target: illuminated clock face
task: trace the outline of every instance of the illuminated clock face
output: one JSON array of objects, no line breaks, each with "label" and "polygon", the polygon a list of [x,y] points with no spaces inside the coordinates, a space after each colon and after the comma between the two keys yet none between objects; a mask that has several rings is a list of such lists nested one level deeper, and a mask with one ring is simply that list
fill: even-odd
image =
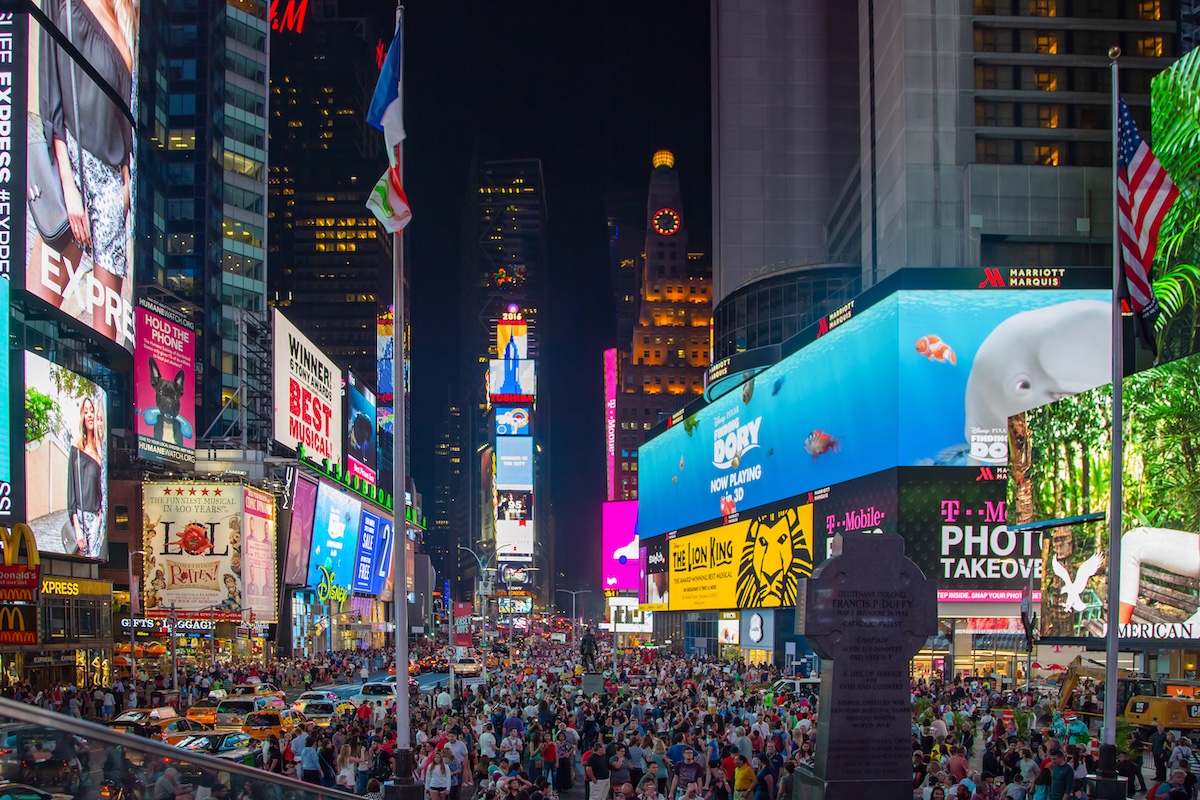
[{"label": "illuminated clock face", "polygon": [[663,208],[656,212],[653,218],[653,227],[655,231],[661,235],[668,236],[677,232],[681,223],[679,214],[671,208]]}]

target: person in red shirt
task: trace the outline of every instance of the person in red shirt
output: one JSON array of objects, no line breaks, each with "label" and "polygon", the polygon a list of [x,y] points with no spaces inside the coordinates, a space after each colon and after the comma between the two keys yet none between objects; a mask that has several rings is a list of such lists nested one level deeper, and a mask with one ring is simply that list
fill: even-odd
[{"label": "person in red shirt", "polygon": [[725,773],[729,782],[732,784],[736,767],[734,755],[737,750],[732,746],[726,746],[725,757],[721,762],[721,768]]}]

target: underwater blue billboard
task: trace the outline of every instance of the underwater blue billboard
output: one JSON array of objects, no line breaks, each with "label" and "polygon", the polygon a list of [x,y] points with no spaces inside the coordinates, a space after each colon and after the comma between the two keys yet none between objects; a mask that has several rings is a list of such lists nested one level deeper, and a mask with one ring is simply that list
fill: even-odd
[{"label": "underwater blue billboard", "polygon": [[1098,289],[982,289],[896,290],[832,328],[823,325],[816,339],[741,386],[687,416],[642,446],[639,452],[639,531],[644,538],[756,508],[800,493],[899,466],[1006,466],[1008,416],[1108,382],[1110,372],[1109,291]]}]

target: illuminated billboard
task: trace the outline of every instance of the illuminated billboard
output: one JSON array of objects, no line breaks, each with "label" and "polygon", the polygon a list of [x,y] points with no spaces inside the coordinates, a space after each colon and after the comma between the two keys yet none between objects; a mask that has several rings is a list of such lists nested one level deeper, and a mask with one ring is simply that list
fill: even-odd
[{"label": "illuminated billboard", "polygon": [[497,560],[501,562],[508,561],[532,561],[534,538],[534,525],[533,521],[495,520],[496,549]]},{"label": "illuminated billboard", "polygon": [[520,311],[510,307],[508,311],[504,312],[502,319],[497,323],[496,332],[497,342],[496,357],[502,360],[523,360],[529,358],[528,343],[528,325]]},{"label": "illuminated billboard", "polygon": [[606,435],[606,463],[607,497],[609,501],[615,500],[618,483],[616,453],[617,353],[616,349],[609,349],[604,352],[605,429]]},{"label": "illuminated billboard", "polygon": [[531,409],[527,406],[509,407],[497,406],[495,410],[495,432],[497,436],[528,436],[530,432]]},{"label": "illuminated billboard", "polygon": [[495,486],[498,492],[506,490],[522,490],[531,492],[533,488],[533,440],[529,437],[497,437],[496,442],[496,455]]},{"label": "illuminated billboard", "polygon": [[537,393],[536,372],[536,362],[532,360],[498,360],[494,359],[489,362],[489,394],[492,402],[497,404],[508,403],[516,404],[534,402]]},{"label": "illuminated billboard", "polygon": [[[1041,616],[1043,637],[1104,637],[1113,611],[1118,615],[1120,638],[1136,640],[1200,640],[1197,583],[1200,567],[1200,490],[1195,481],[1195,453],[1200,452],[1199,412],[1196,401],[1200,377],[1200,355],[1194,355],[1127,377],[1124,382],[1123,502],[1119,607],[1113,610],[1107,603],[1109,537],[1107,520],[1052,528],[1044,532]],[[1109,423],[1112,411],[1110,387],[1102,387],[1029,412],[1013,420],[1014,429],[1028,441],[1028,447],[1014,454],[1009,480],[1009,519],[1019,522],[1061,519],[1105,510],[1109,503],[1111,448]]]},{"label": "illuminated billboard", "polygon": [[496,518],[504,520],[528,520],[532,518],[533,508],[533,497],[532,492],[515,490],[498,490],[497,495]]},{"label": "illuminated billboard", "polygon": [[186,468],[195,464],[195,406],[196,390],[195,325],[180,313],[142,297],[136,311],[136,339],[134,362],[135,419],[139,459]]},{"label": "illuminated billboard", "polygon": [[247,614],[253,612],[256,622],[276,622],[278,605],[276,573],[276,511],[274,498],[271,494],[249,487],[244,487],[244,518],[241,562],[243,574],[243,600],[242,607]]},{"label": "illuminated billboard", "polygon": [[295,479],[291,504],[291,517],[282,579],[284,584],[296,586],[305,586],[307,582],[308,569],[313,530],[314,517],[318,484],[297,475]]},{"label": "illuminated billboard", "polygon": [[393,526],[391,520],[364,508],[361,515],[361,527],[352,583],[353,592],[376,596],[383,590],[385,581],[390,571]]},{"label": "illuminated billboard", "polygon": [[331,602],[337,605],[344,603],[350,592],[354,569],[363,503],[356,497],[323,480],[319,485],[315,506],[311,554],[308,573],[308,585],[317,589],[318,600],[323,603]]},{"label": "illuminated billboard", "polygon": [[639,449],[639,528],[644,538],[782,500],[813,486],[827,486],[899,466],[1001,466],[1008,462],[1006,424],[1009,415],[1104,383],[1110,370],[1108,291],[1085,289],[896,289],[907,276],[902,272],[871,290],[878,299],[831,328],[826,320],[815,339],[736,389],[680,419]]},{"label": "illuminated billboard", "polygon": [[527,615],[532,613],[532,606],[533,598],[528,596],[501,596],[497,598],[499,615],[503,616],[516,615]]},{"label": "illuminated billboard", "polygon": [[380,312],[377,318],[377,418],[379,430],[389,433],[394,433],[394,385],[393,366],[394,338],[394,321],[393,306],[389,305],[385,311]]},{"label": "illuminated billboard", "polygon": [[92,381],[27,351],[24,355],[24,436],[24,513],[42,551],[107,561],[108,554],[108,420],[107,393]]},{"label": "illuminated billboard", "polygon": [[[12,427],[13,418],[12,409],[20,406],[12,402],[14,391],[19,391],[19,382],[12,380],[10,373],[10,347],[0,347],[0,523],[4,522],[14,514],[13,432]],[[0,275],[0,306],[9,309],[10,281],[7,276]],[[9,333],[9,312],[0,312],[0,342],[7,342]]]},{"label": "illuminated billboard", "polygon": [[334,363],[276,309],[272,309],[274,337],[274,439],[286,447],[294,448],[302,444],[308,456],[318,462],[326,458],[333,464],[340,464],[342,456],[342,404],[340,395],[341,373]]},{"label": "illuminated billboard", "polygon": [[376,402],[375,394],[352,371],[347,371],[345,386],[346,406],[344,447],[346,455],[346,469],[349,476],[359,478],[369,485],[375,485],[378,462]]},{"label": "illuminated billboard", "polygon": [[[57,310],[131,352],[135,342],[133,254],[137,159],[135,66],[138,60],[139,17],[137,4],[118,4],[108,11],[113,24],[100,24],[91,12],[74,14],[74,25],[65,17],[72,4],[33,0],[57,30],[52,36],[33,15],[23,11],[7,13],[0,25],[8,56],[0,73],[0,85],[11,88],[4,93],[6,136],[16,154],[24,154],[24,169],[0,171],[14,197],[24,198],[4,227],[16,235],[3,243],[25,263],[25,289]],[[59,38],[70,42],[116,94],[117,103],[74,60]],[[193,147],[196,142],[180,141],[170,147]],[[27,24],[28,37],[19,29]]]},{"label": "illuminated billboard", "polygon": [[165,616],[172,607],[178,612],[210,612],[219,619],[241,619],[244,606],[243,579],[243,514],[245,497],[242,485],[216,482],[143,483],[144,579],[145,604],[148,616]]},{"label": "illuminated billboard", "polygon": [[810,575],[814,566],[813,505],[803,504],[669,540],[670,610],[782,607],[795,606],[799,580]]},{"label": "illuminated billboard", "polygon": [[602,503],[602,584],[605,591],[638,591],[639,582],[640,550],[637,529],[637,501],[617,501]]}]

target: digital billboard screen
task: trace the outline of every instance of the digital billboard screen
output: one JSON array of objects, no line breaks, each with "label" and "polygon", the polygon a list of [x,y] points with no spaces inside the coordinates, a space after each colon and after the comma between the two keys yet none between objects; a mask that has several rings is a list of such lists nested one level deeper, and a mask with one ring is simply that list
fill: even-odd
[{"label": "digital billboard screen", "polygon": [[219,619],[241,619],[244,606],[243,575],[243,513],[245,496],[241,484],[190,481],[143,484],[144,542],[144,591],[147,614],[165,616],[173,605],[177,612],[212,612]]},{"label": "digital billboard screen", "polygon": [[[0,348],[0,524],[14,515],[13,431],[12,426],[13,391],[18,391],[19,383],[13,380],[10,371],[10,348],[6,346]],[[0,276],[0,304],[4,308],[9,309],[10,281],[7,276]],[[9,313],[0,313],[0,342],[7,342],[9,333]]]},{"label": "digital billboard screen", "polygon": [[537,395],[536,362],[532,360],[500,360],[492,359],[489,364],[489,395],[493,403],[532,403]]},{"label": "digital billboard screen", "polygon": [[499,493],[508,490],[533,491],[533,440],[529,437],[497,437],[496,442],[496,457],[495,486]]},{"label": "digital billboard screen", "polygon": [[[391,519],[385,515],[376,513],[364,507],[361,517],[361,527],[352,585],[353,592],[374,596],[381,594],[390,575],[391,567],[394,527]],[[410,574],[407,579],[413,580]]]},{"label": "digital billboard screen", "polygon": [[[1050,528],[1043,534],[1041,628],[1044,637],[1104,637],[1113,612],[1118,615],[1119,637],[1132,640],[1200,640],[1200,615],[1197,611],[1200,575],[1200,486],[1196,481],[1195,453],[1200,452],[1197,393],[1200,382],[1200,355],[1194,355],[1127,377],[1124,382],[1123,500],[1119,608],[1111,609],[1107,603],[1109,532],[1107,520]],[[1111,449],[1110,426],[1112,411],[1110,387],[1103,387],[1028,412],[1013,419],[1014,430],[1029,446],[1014,453],[1009,480],[1009,518],[1018,522],[1056,520],[1106,510],[1109,505]]]},{"label": "digital billboard screen", "polygon": [[644,611],[666,611],[670,607],[671,589],[671,571],[668,555],[670,551],[670,545],[665,534],[651,539],[639,539],[638,556],[641,562],[638,588],[638,606]]},{"label": "digital billboard screen", "polygon": [[766,513],[718,527],[671,539],[669,547],[670,584],[670,610],[782,607],[795,606],[799,580],[810,575],[814,566],[815,534],[812,504],[804,504]]},{"label": "digital billboard screen", "polygon": [[503,616],[516,615],[527,615],[532,613],[532,597],[524,596],[501,596],[497,598],[499,614]]},{"label": "digital billboard screen", "polygon": [[615,499],[618,480],[616,469],[616,431],[617,353],[616,349],[609,349],[604,352],[605,429],[606,435],[606,465],[607,499],[611,501]]},{"label": "digital billboard screen", "polygon": [[496,356],[502,360],[523,360],[529,358],[528,345],[528,324],[522,317],[519,311],[507,311],[497,325],[497,345]]},{"label": "digital billboard screen", "polygon": [[375,485],[378,462],[376,402],[375,395],[354,372],[348,371],[345,386],[346,404],[344,445],[347,471],[351,477],[360,478],[369,485]]},{"label": "digital billboard screen", "polygon": [[244,525],[241,562],[243,573],[243,610],[254,613],[256,622],[276,622],[278,605],[276,573],[276,511],[274,498],[271,494],[249,487],[244,487]]},{"label": "digital billboard screen", "polygon": [[94,382],[28,351],[24,355],[25,416],[24,476],[25,480],[24,511],[41,551],[103,560],[108,558],[108,420],[107,393]]},{"label": "digital billboard screen", "polygon": [[296,475],[291,504],[291,515],[283,575],[283,583],[288,585],[303,586],[307,584],[308,571],[318,484]]},{"label": "digital billboard screen", "polygon": [[[29,198],[8,229],[21,233],[10,242],[25,264],[25,290],[130,352],[135,345],[133,255],[137,156],[135,66],[138,60],[139,16],[137,4],[118,4],[110,10],[111,23],[102,23],[89,11],[67,16],[71,3],[34,1],[57,30],[54,36],[30,13],[7,14],[0,29],[28,23],[28,37],[10,27],[2,85],[14,88],[11,138],[16,152],[25,151],[24,175],[5,169],[22,191],[13,190],[13,196]],[[117,102],[81,69],[58,40],[58,35],[69,41],[116,94]],[[169,146],[193,148],[196,142],[179,140]]]},{"label": "digital billboard screen", "polygon": [[174,466],[189,467],[195,463],[195,404],[196,392],[195,325],[180,313],[142,297],[136,311],[136,340],[134,358],[135,419],[139,459]]},{"label": "digital billboard screen", "polygon": [[380,312],[377,317],[377,415],[378,429],[388,433],[394,433],[394,388],[393,365],[394,339],[394,321],[393,306],[389,305],[386,310]]},{"label": "digital billboard screen", "polygon": [[698,409],[643,445],[639,451],[639,529],[644,538],[786,499],[811,486],[831,485],[899,466],[999,466],[1007,461],[1006,419],[1010,414],[1105,383],[1109,369],[1109,307],[1107,290],[1064,289],[895,290],[733,391]]},{"label": "digital billboard screen", "polygon": [[640,548],[637,530],[637,501],[616,501],[602,503],[602,582],[604,590],[637,592],[639,583]]},{"label": "digital billboard screen", "polygon": [[533,497],[532,492],[516,490],[499,490],[497,494],[496,519],[509,520],[527,520],[532,519],[533,511]]},{"label": "digital billboard screen", "polygon": [[507,407],[500,406],[495,408],[495,432],[497,436],[528,436],[530,432],[531,409],[527,406]]},{"label": "digital billboard screen", "polygon": [[361,500],[322,480],[318,488],[314,516],[312,546],[308,576],[308,585],[317,588],[318,599],[322,602],[342,603],[349,595],[354,569],[362,509]]},{"label": "digital billboard screen", "polygon": [[497,560],[501,562],[508,561],[532,561],[534,538],[534,523],[530,521],[496,520],[495,525],[496,547]]},{"label": "digital billboard screen", "polygon": [[340,395],[341,373],[334,363],[276,309],[272,309],[274,325],[274,439],[290,449],[302,444],[309,458],[318,463],[326,458],[333,464],[340,464],[342,456],[342,404]]}]

